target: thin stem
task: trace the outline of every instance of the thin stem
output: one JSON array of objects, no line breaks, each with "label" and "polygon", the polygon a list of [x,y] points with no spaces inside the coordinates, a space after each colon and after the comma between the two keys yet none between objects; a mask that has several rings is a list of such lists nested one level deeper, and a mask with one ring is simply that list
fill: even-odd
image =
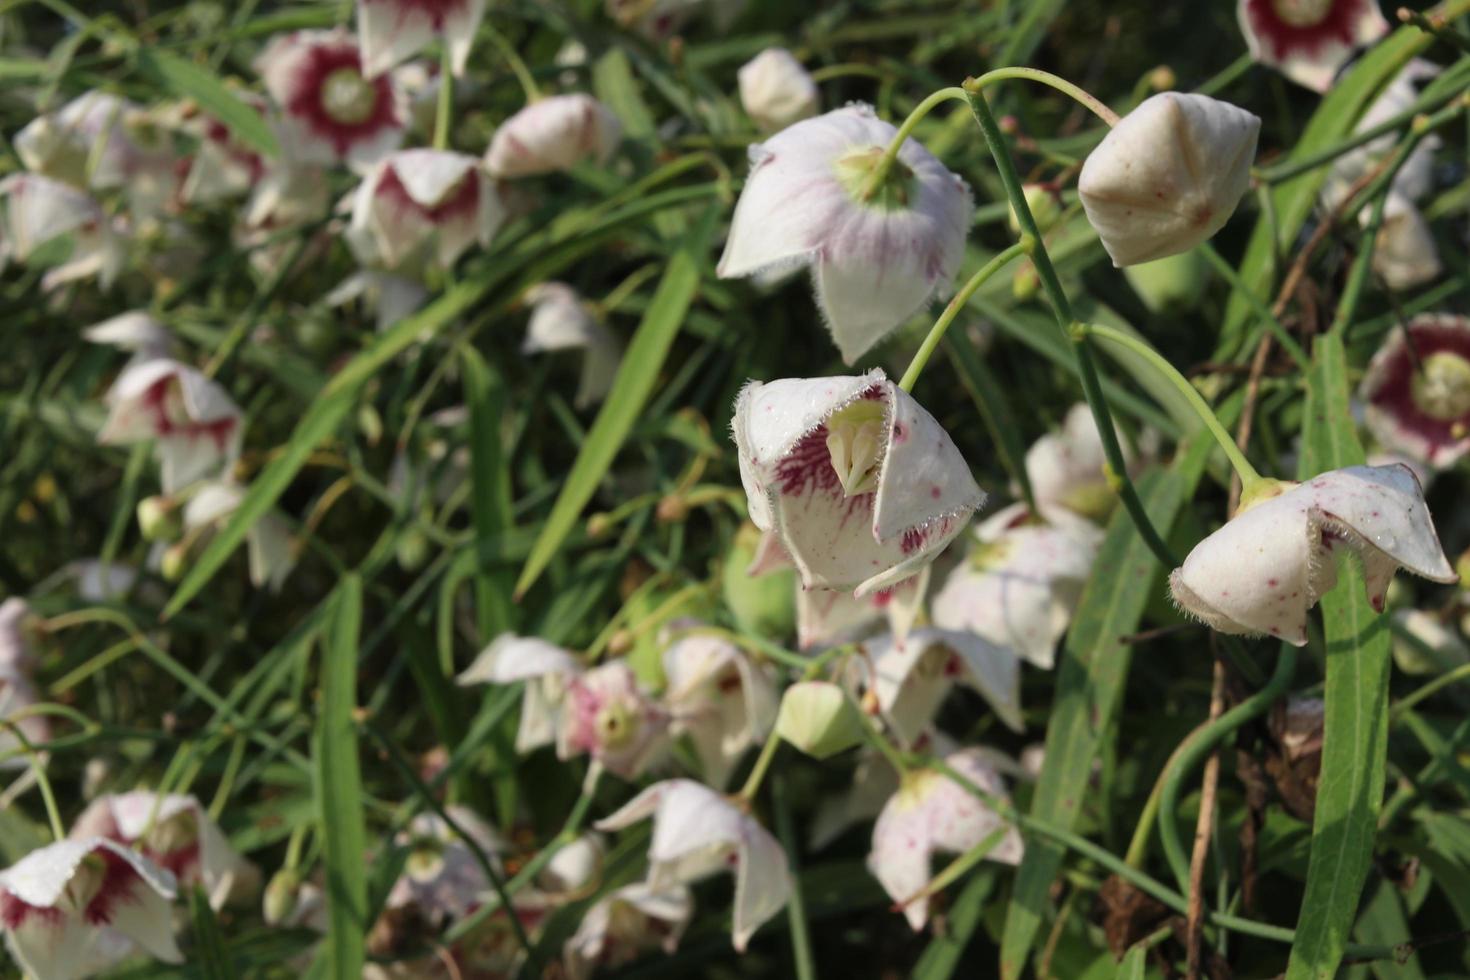
[{"label": "thin stem", "polygon": [[1310,368],[1310,360],[1301,346],[1259,296],[1243,282],[1235,268],[1230,265],[1209,242],[1197,246],[1207,260],[1230,285],[1236,293],[1243,296],[1254,311],[1263,321],[1275,338],[1288,353],[1299,370],[1305,374]]},{"label": "thin stem", "polygon": [[1177,566],[1177,560],[1150,520],[1127,471],[1127,467],[1086,336],[1074,336],[1071,329],[1074,316],[1023,191],[1020,179],[998,126],[982,93],[969,90],[967,81],[966,99],[991,151],[997,170],[1023,234],[1032,236],[1036,244],[1031,257],[1039,279],[1052,307],[1060,330],[1072,349],[1086,399],[1092,411],[1109,467],[1118,483],[1119,496],[1143,540],[1158,559],[1168,567]]},{"label": "thin stem", "polygon": [[745,783],[737,795],[738,799],[747,803],[753,799],[761,784],[780,744],[781,740],[774,731],[769,734],[760,754]]},{"label": "thin stem", "polygon": [[[542,96],[532,75],[523,60],[504,36],[487,23],[481,26],[481,34],[489,39],[499,51],[517,80],[522,89],[528,104],[536,101]],[[441,79],[441,84],[448,84],[449,78]]]},{"label": "thin stem", "polygon": [[791,935],[794,973],[799,980],[816,980],[817,975],[799,874],[798,857],[798,838],[793,817],[786,780],[782,774],[778,774],[773,781],[773,796],[778,837],[786,853],[788,865],[792,872],[792,886],[787,904],[787,914]]},{"label": "thin stem", "polygon": [[871,65],[859,63],[839,63],[815,69],[810,73],[813,81],[819,84],[836,78],[857,76],[870,77],[883,81],[894,77],[893,72]]},{"label": "thin stem", "polygon": [[1073,83],[1054,74],[1037,69],[1017,66],[995,69],[975,78],[967,79],[963,87],[967,94],[978,95],[983,88],[998,81],[1009,79],[1023,79],[1044,84],[1067,95],[1097,116],[1110,127],[1116,126],[1120,120],[1119,116],[1097,98]]},{"label": "thin stem", "polygon": [[898,384],[904,391],[911,392],[925,367],[950,325],[976,291],[1013,259],[1032,250],[1034,246],[1034,241],[1024,239],[995,256],[976,271],[945,307],[932,327]]},{"label": "thin stem", "polygon": [[450,50],[446,44],[441,60],[440,83],[437,97],[435,127],[433,137],[433,149],[446,150],[449,146],[449,135],[453,106],[454,79],[452,70]]},{"label": "thin stem", "polygon": [[1099,324],[1088,324],[1081,327],[1082,332],[1104,338],[1137,354],[1146,361],[1181,393],[1219,444],[1241,479],[1243,488],[1242,496],[1247,498],[1251,487],[1260,483],[1263,479],[1241,451],[1197,389],[1165,358],[1145,342],[1116,329]]},{"label": "thin stem", "polygon": [[883,185],[904,143],[918,124],[937,106],[947,101],[955,99],[962,100],[967,96],[960,87],[947,87],[930,94],[915,107],[900,126],[880,159],[871,172],[859,196],[861,200],[870,200]]},{"label": "thin stem", "polygon": [[59,841],[66,837],[66,833],[41,754],[28,739],[17,723],[9,719],[0,718],[0,726],[9,731],[26,755],[44,803],[54,840]]},{"label": "thin stem", "polygon": [[1424,700],[1445,688],[1470,677],[1470,662],[1436,677],[1396,703],[1391,710],[1391,720],[1395,722],[1401,719],[1405,713]]}]

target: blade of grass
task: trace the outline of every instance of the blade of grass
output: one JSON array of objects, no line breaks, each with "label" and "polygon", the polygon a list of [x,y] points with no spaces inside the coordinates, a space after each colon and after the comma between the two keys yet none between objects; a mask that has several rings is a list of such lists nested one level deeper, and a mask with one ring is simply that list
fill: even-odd
[{"label": "blade of grass", "polygon": [[195,943],[191,951],[190,960],[204,980],[234,980],[235,974],[232,962],[227,953],[219,926],[206,894],[202,887],[196,886],[189,891],[188,899]]},{"label": "blade of grass", "polygon": [[[461,349],[465,399],[470,412],[470,436],[472,497],[471,510],[477,544],[499,537],[514,527],[513,494],[510,477],[510,467],[501,444],[501,424],[505,406],[504,380],[473,348],[465,347]],[[505,571],[494,569],[481,551],[475,582],[477,621],[482,643],[515,625],[515,607],[510,601],[511,576]]]},{"label": "blade of grass", "polygon": [[145,47],[138,51],[137,62],[140,69],[152,77],[163,87],[182,97],[194,100],[202,109],[225,125],[236,138],[269,157],[279,156],[280,150],[276,139],[261,113],[242,101],[210,70],[166,51]]}]

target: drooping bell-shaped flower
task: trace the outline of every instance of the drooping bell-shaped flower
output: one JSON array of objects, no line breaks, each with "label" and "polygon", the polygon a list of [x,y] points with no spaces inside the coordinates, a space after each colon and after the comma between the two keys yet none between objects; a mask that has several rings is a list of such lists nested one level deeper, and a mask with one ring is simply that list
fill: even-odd
[{"label": "drooping bell-shaped flower", "polygon": [[220,828],[193,796],[171,794],[161,797],[145,790],[97,797],[83,812],[70,831],[70,839],[106,838],[135,849],[150,861],[173,874],[178,883],[187,886],[202,885],[216,911],[222,908],[230,897],[255,881],[257,871],[232,847]]},{"label": "drooping bell-shaped flower", "polygon": [[617,116],[605,105],[589,95],[577,93],[542,98],[532,102],[502,123],[494,133],[485,158],[487,169],[496,178],[520,178],[568,170],[584,159],[604,164],[612,154],[622,137],[622,126]]},{"label": "drooping bell-shaped flower", "polygon": [[1220,632],[1245,635],[1267,634],[1299,646],[1305,645],[1307,612],[1337,581],[1336,554],[1346,549],[1362,562],[1368,600],[1380,612],[1393,575],[1400,567],[1433,581],[1449,583],[1459,579],[1443,553],[1417,479],[1405,465],[1357,466],[1327,472],[1300,484],[1284,484],[1280,494],[1253,503],[1196,546],[1169,578],[1172,597],[1182,609]]},{"label": "drooping bell-shaped flower", "polygon": [[1388,32],[1389,26],[1379,7],[1379,0],[1237,0],[1237,17],[1252,57],[1257,61],[1275,68],[1296,83],[1318,92],[1327,92],[1340,68],[1348,61],[1356,48],[1370,44]]},{"label": "drooping bell-shaped flower", "polygon": [[959,266],[973,211],[969,187],[913,138],[905,140],[885,180],[868,196],[870,178],[897,130],[866,105],[854,104],[792,125],[765,142],[750,147],[751,171],[741,194],[717,271],[720,278],[737,278],[810,266],[819,308],[846,363],[854,361],[950,285]]},{"label": "drooping bell-shaped flower", "polygon": [[823,793],[809,824],[808,843],[813,850],[825,848],[855,825],[875,819],[898,788],[898,775],[890,762],[876,749],[869,746],[859,750],[858,760],[847,788],[839,793]]},{"label": "drooping bell-shaped flower", "polygon": [[[36,662],[25,629],[25,622],[31,615],[30,605],[18,597],[10,597],[0,604],[0,720],[8,720],[34,749],[43,746],[52,737],[48,715],[31,713],[30,709],[42,700],[35,679]],[[23,750],[21,739],[7,726],[0,729],[0,769],[26,769],[32,763]]]},{"label": "drooping bell-shaped flower", "polygon": [[283,263],[294,253],[296,243],[306,237],[308,247],[295,259],[303,262],[324,250],[330,239],[326,232],[306,227],[324,219],[329,212],[328,182],[322,170],[315,166],[301,166],[281,159],[268,166],[252,191],[232,234],[236,247],[248,254],[251,267],[258,276],[268,279],[280,273]]},{"label": "drooping bell-shaped flower", "polygon": [[363,69],[368,78],[375,77],[413,56],[439,38],[448,49],[452,71],[457,77],[464,73],[475,35],[485,11],[486,0],[357,0],[357,28],[361,41]]},{"label": "drooping bell-shaped flower", "polygon": [[584,915],[575,933],[565,944],[563,962],[570,980],[587,980],[597,969],[613,969],[631,962],[649,950],[660,948],[669,955],[674,952],[693,912],[692,898],[687,887],[680,883],[656,889],[645,882],[636,882],[617,889],[598,900]]},{"label": "drooping bell-shaped flower", "polygon": [[557,849],[547,864],[536,877],[536,884],[542,895],[559,900],[567,900],[588,895],[597,890],[601,880],[607,855],[604,838],[598,833],[584,833]]},{"label": "drooping bell-shaped flower", "polygon": [[893,586],[859,598],[846,591],[819,588],[805,589],[797,587],[796,600],[798,645],[804,652],[812,652],[871,636],[883,625],[900,642],[906,637],[920,614],[928,589],[930,567],[926,565],[919,573]]},{"label": "drooping bell-shaped flower", "polygon": [[114,316],[83,329],[83,337],[90,342],[114,347],[134,353],[140,359],[171,356],[177,345],[174,335],[163,323],[144,311],[136,310]]},{"label": "drooping bell-shaped flower", "polygon": [[96,276],[101,289],[108,289],[126,264],[127,254],[125,241],[97,202],[85,192],[56,180],[34,174],[14,174],[0,181],[0,197],[5,200],[4,247],[9,256],[24,263],[44,245],[63,238],[69,239],[71,247],[63,261],[49,269],[42,281],[42,288],[47,291],[69,282]]},{"label": "drooping bell-shaped flower", "polygon": [[[191,158],[185,162],[186,171],[179,192],[182,202],[195,205],[208,205],[245,196],[263,179],[268,167],[268,160],[254,146],[238,138],[228,126],[213,116],[196,112],[183,121],[183,128],[192,131],[197,140],[197,147]],[[235,97],[264,119],[269,114],[266,99],[252,93],[235,93]]]},{"label": "drooping bell-shaped flower", "polygon": [[1116,266],[1123,267],[1185,252],[1208,239],[1223,227],[1248,189],[1261,119],[1235,105],[1200,95],[1166,92],[1150,97],[1123,118],[1085,160],[1077,187],[1088,218]]},{"label": "drooping bell-shaped flower", "polygon": [[[267,512],[250,526],[246,533],[246,540],[250,581],[255,587],[278,591],[295,566],[296,555],[290,528],[276,512]],[[192,537],[219,526],[237,510],[244,498],[244,488],[237,484],[223,481],[205,481],[195,488],[184,507],[183,520],[185,532]]]},{"label": "drooping bell-shaped flower", "polygon": [[[999,831],[1001,835],[985,858],[1014,866],[1019,863],[1025,850],[1019,832],[973,793],[944,773],[923,769],[905,775],[898,790],[883,809],[874,828],[868,867],[890,896],[899,905],[914,931],[923,930],[928,918],[929,897],[920,895],[932,878],[932,857],[941,853],[965,854]],[[968,749],[949,755],[944,762],[992,796],[1008,800],[1005,784],[982,750]]]},{"label": "drooping bell-shaped flower", "polygon": [[1024,728],[1020,712],[1020,662],[1014,653],[971,632],[924,627],[914,631],[901,643],[890,635],[864,644],[869,658],[851,661],[876,699],[880,713],[892,732],[904,745],[915,745],[929,728],[942,701],[957,683],[978,691],[1006,726],[1018,731]]},{"label": "drooping bell-shaped flower", "polygon": [[356,37],[345,31],[303,30],[272,39],[254,65],[280,112],[282,149],[295,164],[328,165],[344,163],[360,173],[396,149],[402,142],[407,121],[405,106],[389,75],[365,76]]},{"label": "drooping bell-shaped flower", "polygon": [[938,421],[878,369],[864,375],[749,383],[738,397],[732,424],[751,519],[760,529],[775,532],[809,588],[855,589],[858,597],[886,589],[918,573],[958,534],[985,499],[962,456]]},{"label": "drooping bell-shaped flower", "polygon": [[1053,666],[1056,643],[1065,632],[1089,574],[1102,536],[1097,526],[1074,516],[1046,522],[1030,519],[1024,504],[1016,504],[997,513],[976,528],[970,554],[955,568],[933,601],[932,616],[936,625],[945,629],[970,631],[1045,670]]},{"label": "drooping bell-shaped flower", "polygon": [[791,52],[783,48],[766,48],[739,69],[737,79],[741,102],[747,114],[763,130],[776,131],[816,114],[820,105],[820,96],[815,81]]},{"label": "drooping bell-shaped flower", "polygon": [[[1386,202],[1383,221],[1376,237],[1371,270],[1390,290],[1406,291],[1431,282],[1442,273],[1443,267],[1429,223],[1416,206],[1403,195],[1390,191]],[[1366,208],[1359,218],[1366,224],[1371,218],[1371,210]]]},{"label": "drooping bell-shaped flower", "polygon": [[[388,910],[412,908],[434,927],[442,927],[445,922],[465,915],[481,904],[492,886],[469,844],[438,814],[426,813],[415,817],[407,829],[398,834],[396,844],[408,849],[408,857],[386,900]],[[498,834],[471,810],[463,806],[449,805],[446,811],[460,830],[471,839],[498,870],[498,854],[505,846]]]},{"label": "drooping bell-shaped flower", "polygon": [[329,307],[339,307],[358,301],[375,314],[375,326],[378,331],[383,331],[409,316],[422,306],[428,295],[428,289],[417,279],[371,268],[364,268],[348,277],[331,290],[323,301]]},{"label": "drooping bell-shaped flower", "polygon": [[[1391,132],[1370,140],[1335,159],[1322,186],[1320,200],[1323,207],[1330,209],[1339,205],[1351,189],[1376,170],[1399,145],[1399,134]],[[1441,70],[1438,65],[1421,58],[1413,58],[1393,78],[1362,115],[1353,128],[1354,135],[1366,132],[1409,110],[1420,94],[1420,84],[1437,76]],[[1435,154],[1441,145],[1441,138],[1431,131],[1423,136],[1409,155],[1398,167],[1390,186],[1389,207],[1395,207],[1395,197],[1409,203],[1419,202],[1431,191],[1434,181]],[[1372,210],[1371,202],[1364,205],[1359,217],[1365,224]]]},{"label": "drooping bell-shaped flower", "polygon": [[[1095,520],[1104,520],[1116,503],[1117,495],[1108,477],[1106,456],[1100,434],[1091,411],[1085,403],[1076,403],[1067,411],[1061,430],[1043,435],[1028,449],[1025,460],[1026,470],[1038,508],[1044,516],[1065,523],[1075,514]],[[1132,465],[1133,454],[1125,438],[1119,432],[1118,437],[1126,464]]]},{"label": "drooping bell-shaped flower", "polygon": [[531,306],[531,315],[520,353],[529,355],[544,352],[580,349],[583,353],[580,377],[574,403],[579,410],[600,402],[611,388],[621,361],[622,348],[616,337],[600,321],[572,287],[560,282],[545,282],[532,287],[523,296]]},{"label": "drooping bell-shaped flower", "polygon": [[494,184],[473,156],[441,150],[412,149],[395,152],[375,165],[353,196],[351,221],[346,234],[350,245],[370,238],[369,254],[390,269],[427,266],[448,269],[472,244],[487,248],[504,219],[504,210]]},{"label": "drooping bell-shaped flower", "polygon": [[516,746],[517,753],[524,754],[537,748],[555,743],[567,686],[581,671],[581,664],[571,652],[539,638],[503,633],[495,638],[457,678],[457,683],[462,686],[487,683],[502,684],[525,681]]},{"label": "drooping bell-shaped flower", "polygon": [[161,483],[165,493],[174,493],[194,481],[233,464],[239,454],[243,414],[224,389],[197,370],[175,360],[160,357],[131,363],[124,368],[106,395],[109,415],[97,438],[100,444],[122,445],[155,440],[155,456],[161,464]]},{"label": "drooping bell-shaped flower", "polygon": [[61,840],[31,852],[0,874],[0,920],[11,952],[25,971],[42,980],[75,980],[105,968],[127,953],[130,940],[154,958],[170,963],[184,962],[174,938],[171,905],[176,895],[175,877],[139,853],[107,838]]},{"label": "drooping bell-shaped flower", "polygon": [[723,788],[744,751],[768,738],[775,719],[778,701],[774,683],[768,673],[754,663],[742,649],[721,636],[698,633],[698,622],[674,623],[672,643],[663,651],[662,661],[666,682],[664,702],[673,719],[673,734],[687,733],[699,758],[705,781],[717,788]]},{"label": "drooping bell-shaped flower", "polygon": [[634,779],[667,748],[670,718],[666,710],[641,689],[635,674],[626,662],[614,661],[573,676],[568,680],[557,736],[558,757],[565,759],[586,753],[610,771],[626,779]]},{"label": "drooping bell-shaped flower", "polygon": [[1383,448],[1404,454],[1438,468],[1449,467],[1470,452],[1470,319],[1452,314],[1421,314],[1391,331],[1371,361],[1359,388],[1368,427]]},{"label": "drooping bell-shaped flower", "polygon": [[792,885],[787,858],[776,838],[730,799],[693,780],[675,779],[656,783],[642,791],[618,811],[595,824],[600,831],[620,830],[652,816],[654,824],[648,855],[647,885],[654,890],[689,883],[719,872],[733,870],[736,877],[732,935],[734,949],[743,953],[752,934],[786,904]]}]

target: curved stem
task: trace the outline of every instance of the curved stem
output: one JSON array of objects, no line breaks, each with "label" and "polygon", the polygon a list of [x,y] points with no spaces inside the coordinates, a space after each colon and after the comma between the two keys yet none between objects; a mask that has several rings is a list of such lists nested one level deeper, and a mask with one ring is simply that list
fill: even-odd
[{"label": "curved stem", "polygon": [[0,718],[0,726],[9,732],[27,755],[32,774],[40,791],[53,835],[54,840],[59,841],[65,839],[66,833],[40,752],[34,746],[21,730],[18,724],[11,720]]},{"label": "curved stem", "polygon": [[767,735],[767,739],[758,758],[745,783],[737,795],[738,799],[747,803],[751,801],[758,790],[765,776],[781,740],[773,730]]},{"label": "curved stem", "polygon": [[1405,713],[1424,700],[1445,688],[1470,677],[1470,662],[1459,666],[1431,680],[1410,694],[1398,701],[1391,709],[1391,722],[1396,722],[1402,718]]},{"label": "curved stem", "polygon": [[1143,540],[1158,559],[1168,567],[1178,566],[1177,560],[1150,520],[1127,471],[1127,467],[1086,336],[1074,336],[1071,329],[1074,316],[1023,191],[1020,179],[998,126],[983,95],[977,86],[972,90],[966,88],[966,99],[991,151],[997,170],[1023,234],[1031,236],[1036,245],[1031,257],[1039,279],[1052,307],[1059,327],[1072,348],[1085,396],[1092,411],[1107,462],[1118,485],[1119,497]]},{"label": "curved stem", "polygon": [[1119,116],[1097,98],[1073,83],[1054,74],[1037,69],[1017,66],[996,69],[966,80],[962,88],[968,93],[978,95],[984,87],[998,81],[1009,79],[1022,79],[1041,83],[1067,95],[1096,115],[1110,127],[1116,126],[1120,120]]},{"label": "curved stem", "polygon": [[811,71],[811,77],[814,82],[821,83],[837,78],[858,76],[875,78],[883,82],[894,77],[893,73],[872,65],[851,62],[829,65]]},{"label": "curved stem", "polygon": [[915,107],[900,126],[880,159],[871,172],[859,196],[862,201],[870,200],[883,185],[905,141],[916,127],[935,107],[949,100],[962,100],[966,98],[964,90],[958,87],[947,87],[930,94]]},{"label": "curved stem", "polygon": [[1117,329],[1098,324],[1086,324],[1079,329],[1084,333],[1101,337],[1128,349],[1141,357],[1181,393],[1219,444],[1242,481],[1242,499],[1247,499],[1251,487],[1260,483],[1263,479],[1244,455],[1196,388],[1165,358],[1147,343]]},{"label": "curved stem", "polygon": [[1013,259],[1031,250],[1032,244],[1023,241],[1008,248],[995,256],[976,271],[950,301],[935,322],[898,384],[904,391],[911,392],[919,377],[950,325],[978,289]]},{"label": "curved stem", "polygon": [[[499,51],[520,85],[528,104],[536,101],[542,97],[532,75],[521,57],[503,35],[486,22],[481,28],[481,33],[491,41]],[[451,80],[444,78],[440,84],[447,84]]]},{"label": "curved stem", "polygon": [[436,106],[435,128],[433,135],[433,149],[444,150],[449,147],[449,131],[452,113],[454,81],[449,50],[447,44],[441,60],[440,83]]}]

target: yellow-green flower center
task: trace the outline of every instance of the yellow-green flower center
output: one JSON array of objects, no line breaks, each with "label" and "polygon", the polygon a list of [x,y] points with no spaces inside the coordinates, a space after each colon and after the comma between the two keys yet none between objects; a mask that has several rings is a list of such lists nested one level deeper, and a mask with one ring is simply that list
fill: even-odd
[{"label": "yellow-green flower center", "polygon": [[868,189],[869,182],[885,151],[884,147],[872,147],[853,151],[837,159],[834,166],[837,179],[855,202],[882,210],[906,209],[909,205],[914,178],[913,171],[897,159],[892,162],[880,185],[870,193]]},{"label": "yellow-green flower center", "polygon": [[1331,10],[1334,0],[1272,0],[1272,7],[1281,20],[1294,27],[1310,27],[1321,23],[1327,16]]},{"label": "yellow-green flower center", "polygon": [[826,443],[832,465],[848,497],[876,490],[885,439],[885,404],[879,400],[861,399],[836,412],[828,419]]},{"label": "yellow-green flower center", "polygon": [[604,705],[594,718],[599,742],[604,748],[615,750],[627,745],[633,738],[636,730],[637,718],[620,699]]},{"label": "yellow-green flower center", "polygon": [[1423,359],[1421,370],[1415,373],[1411,382],[1411,396],[1416,406],[1427,415],[1440,421],[1449,421],[1461,418],[1470,412],[1470,361],[1456,353],[1442,351],[1431,354]]},{"label": "yellow-green flower center", "polygon": [[364,78],[358,70],[348,67],[344,67],[331,72],[324,81],[321,88],[321,104],[324,111],[336,122],[353,125],[366,121],[372,114],[376,105],[377,93],[375,86]]}]

